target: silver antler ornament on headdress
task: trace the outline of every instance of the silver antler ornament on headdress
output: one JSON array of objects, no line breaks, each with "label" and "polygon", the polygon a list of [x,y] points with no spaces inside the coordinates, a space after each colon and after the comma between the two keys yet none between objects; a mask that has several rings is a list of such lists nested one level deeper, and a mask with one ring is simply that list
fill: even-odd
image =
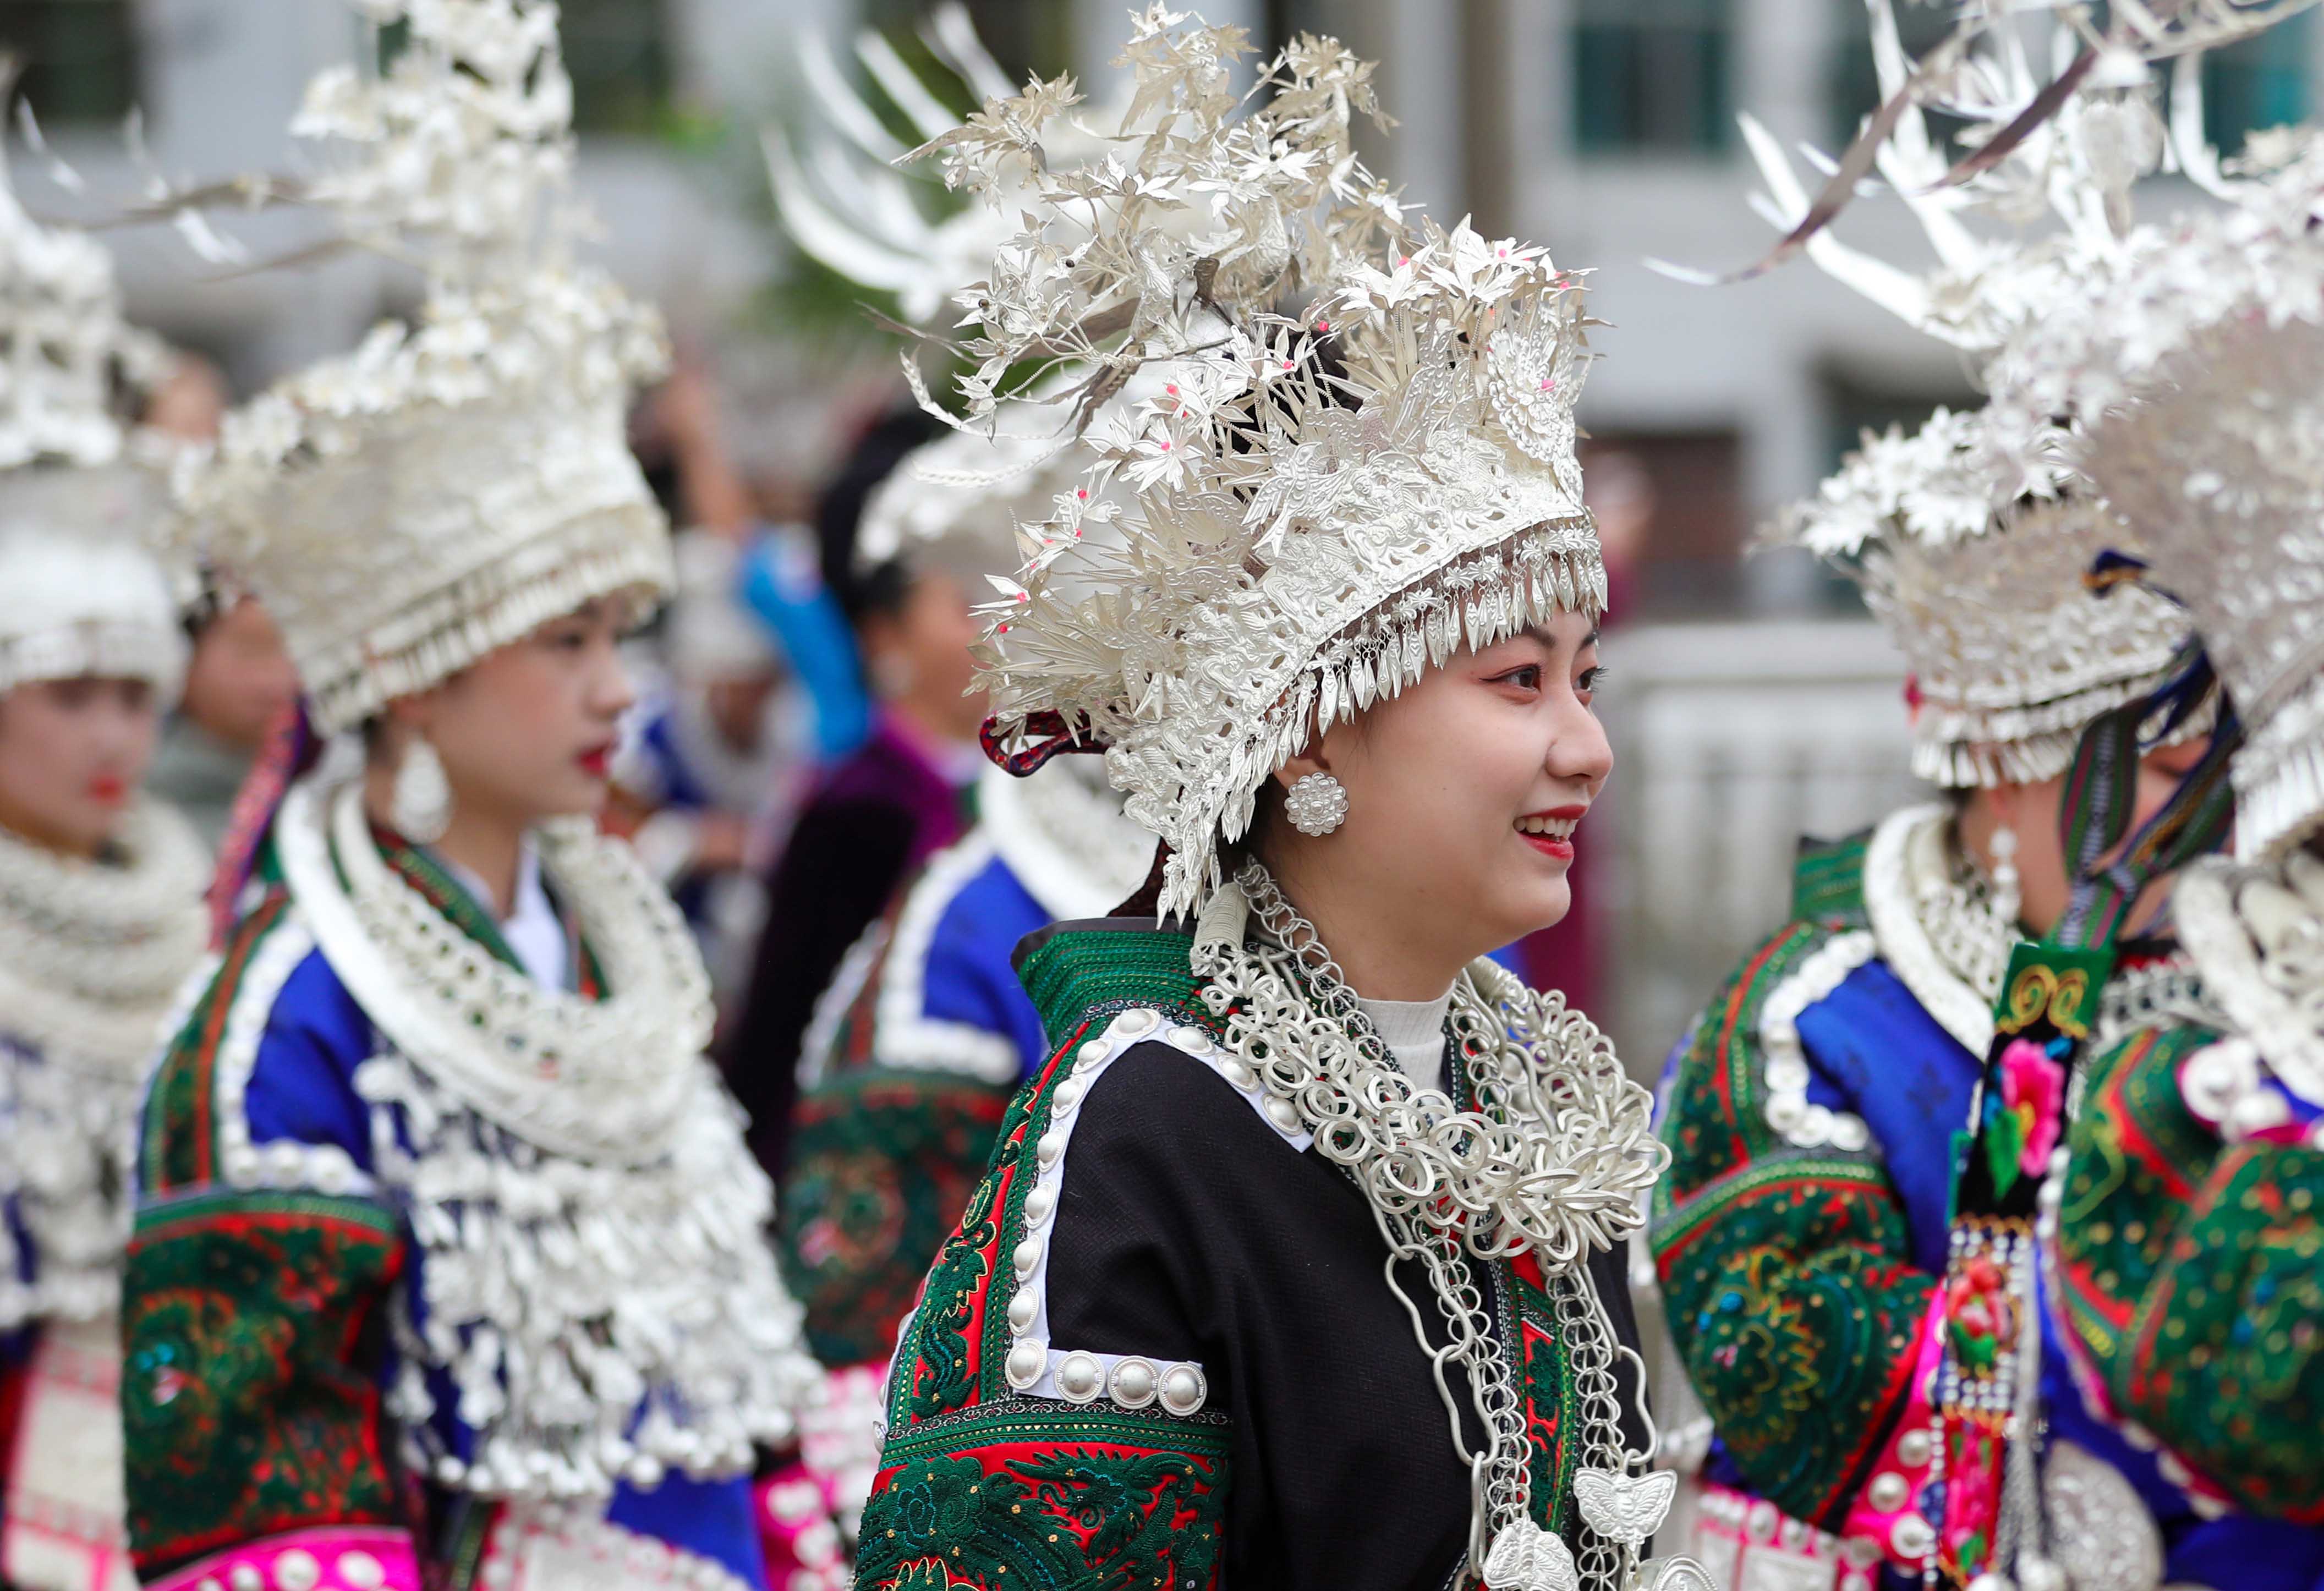
[{"label": "silver antler ornament on headdress", "polygon": [[[1560,611],[1598,612],[1604,601],[1602,564],[1582,493],[1572,412],[1589,360],[1580,283],[1536,248],[1416,221],[1353,152],[1350,117],[1376,112],[1368,64],[1329,41],[1304,36],[1265,67],[1247,107],[1228,85],[1240,30],[1204,27],[1155,5],[1139,20],[1124,58],[1137,78],[1117,152],[1060,172],[1041,157],[1045,130],[1077,101],[1069,81],[1039,82],[932,143],[953,185],[1008,200],[1026,222],[962,300],[978,331],[962,339],[964,416],[922,400],[954,425],[995,430],[1021,418],[1002,386],[1024,367],[1061,372],[1038,413],[1056,448],[1082,445],[1094,460],[1085,481],[1019,533],[1025,569],[998,587],[982,657],[1003,736],[1038,728],[1101,743],[1131,817],[1168,841],[1164,909],[1188,912],[1220,883],[1218,848],[1248,830],[1260,784],[1323,725],[1388,696],[1462,646],[1487,644]],[[1098,413],[1141,371],[1159,390]]]},{"label": "silver antler ornament on headdress", "polygon": [[2238,166],[2246,179],[2225,186],[2227,207],[2181,217],[2134,266],[2078,309],[2032,324],[1995,360],[1996,409],[2025,428],[2053,413],[2078,417],[2070,454],[2135,527],[2155,586],[2182,601],[2246,731],[2232,772],[2237,795],[2236,850],[2244,857],[2274,857],[2314,833],[2324,814],[2324,133],[2311,126],[2254,137]]},{"label": "silver antler ornament on headdress", "polygon": [[[2182,614],[2152,593],[2134,588],[2093,593],[2083,577],[2102,551],[2127,545],[2128,530],[2090,484],[2061,460],[2061,432],[2046,423],[2010,447],[1997,444],[1991,415],[1940,410],[1914,435],[1869,436],[1815,494],[1784,515],[1775,538],[1841,563],[1905,656],[1915,686],[1914,768],[1923,777],[1950,787],[2044,780],[2066,768],[2083,729],[2102,713],[2150,693],[2168,670],[2188,629]],[[1919,108],[1898,115],[1872,162],[1920,221],[1938,262],[1920,273],[1892,265],[1819,232],[1803,246],[1821,269],[1915,327],[1982,362],[2018,329],[2089,295],[2091,280],[2122,269],[2148,241],[2126,228],[2130,189],[2161,160],[2164,129],[2142,93],[2089,93],[2022,136],[1969,180],[1947,188],[1940,133]],[[1987,148],[2043,94],[2015,33],[2001,33],[1954,61],[1946,108],[1971,115]],[[1747,115],[1743,132],[1771,194],[1764,208],[1787,228],[1812,208],[1775,139]],[[1900,94],[1914,70],[1902,51],[1889,0],[1868,0],[1876,64],[1885,94]],[[2045,218],[2055,230],[2030,239],[2015,230]],[[2190,717],[2179,732],[2196,733],[2209,720]]]}]

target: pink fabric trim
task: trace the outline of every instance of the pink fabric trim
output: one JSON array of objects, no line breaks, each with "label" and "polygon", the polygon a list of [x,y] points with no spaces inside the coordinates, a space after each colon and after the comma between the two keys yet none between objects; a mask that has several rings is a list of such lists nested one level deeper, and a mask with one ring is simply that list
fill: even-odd
[{"label": "pink fabric trim", "polygon": [[417,1557],[407,1531],[380,1527],[335,1526],[290,1532],[223,1551],[148,1583],[147,1591],[421,1591],[422,1582]]},{"label": "pink fabric trim", "polygon": [[[1899,1568],[1917,1572],[1928,1563],[1936,1543],[1918,1509],[1922,1494],[1930,1482],[1939,1450],[1933,1395],[1943,1352],[1944,1290],[1939,1287],[1920,1326],[1905,1402],[1863,1491],[1851,1506],[1843,1528],[1848,1540],[1877,1544],[1882,1556]],[[1875,1493],[1895,1493],[1901,1479],[1901,1500],[1885,1509],[1874,1502]],[[1917,1455],[1918,1462],[1907,1462],[1907,1448]],[[1896,1539],[1899,1527],[1904,1526],[1904,1540]]]},{"label": "pink fabric trim", "polygon": [[1783,1513],[1772,1502],[1706,1481],[1698,1497],[1692,1552],[1720,1586],[1780,1586],[1786,1591],[1875,1591],[1878,1551],[1869,1541],[1843,1540]]},{"label": "pink fabric trim", "polygon": [[818,1475],[796,1460],[775,1471],[754,1487],[754,1499],[770,1586],[788,1591],[848,1591],[852,1570],[834,1517],[836,1499],[833,1477]]}]

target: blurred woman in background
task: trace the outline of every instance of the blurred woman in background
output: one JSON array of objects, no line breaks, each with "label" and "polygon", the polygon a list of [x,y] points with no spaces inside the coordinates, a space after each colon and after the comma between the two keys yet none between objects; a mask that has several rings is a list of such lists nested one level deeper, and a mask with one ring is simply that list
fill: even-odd
[{"label": "blurred woman in background", "polygon": [[124,1532],[117,1309],[129,1214],[127,1152],[140,1090],[171,1009],[206,949],[208,853],[182,816],[141,793],[161,722],[182,678],[186,651],[168,581],[139,539],[156,531],[167,507],[161,482],[124,455],[134,450],[111,402],[120,379],[151,373],[150,344],[123,325],[109,256],[87,237],[35,227],[0,185],[0,267],[7,276],[5,340],[43,368],[12,375],[0,411],[0,1401],[5,1496],[0,1503],[0,1581],[25,1591],[79,1591],[132,1584]]}]

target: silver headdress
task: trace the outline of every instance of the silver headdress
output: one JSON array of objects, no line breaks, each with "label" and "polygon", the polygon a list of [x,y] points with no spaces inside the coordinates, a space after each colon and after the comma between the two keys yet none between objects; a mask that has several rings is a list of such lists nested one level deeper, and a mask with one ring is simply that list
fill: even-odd
[{"label": "silver headdress", "polygon": [[[1268,98],[1241,116],[1227,79],[1240,31],[1194,24],[1155,5],[1139,18],[1125,56],[1137,78],[1122,150],[1067,173],[1042,169],[1042,129],[1075,101],[1069,82],[1037,83],[939,140],[949,182],[991,197],[1026,184],[1009,202],[1028,223],[994,258],[990,280],[961,296],[982,333],[964,340],[965,426],[999,428],[1005,372],[1028,360],[1071,367],[1079,385],[1052,400],[1092,416],[1143,368],[1161,376],[1160,391],[1083,423],[1093,467],[1044,522],[1021,529],[1022,575],[1001,580],[982,657],[1002,739],[1093,737],[1132,818],[1170,844],[1162,909],[1187,913],[1219,887],[1219,847],[1247,832],[1261,783],[1323,724],[1391,695],[1462,646],[1490,643],[1560,611],[1600,611],[1605,577],[1574,455],[1573,405],[1588,363],[1580,285],[1536,248],[1414,221],[1352,152],[1350,115],[1375,110],[1370,68],[1331,41],[1303,36],[1260,73]],[[1299,292],[1315,295],[1297,315],[1277,308]],[[1049,433],[1057,449],[1074,446],[1072,425]]]},{"label": "silver headdress", "polygon": [[2247,734],[2234,760],[2238,855],[2273,858],[2314,832],[2324,817],[2324,132],[2305,128],[2255,137],[2242,160],[2248,179],[2221,184],[2226,207],[2181,218],[2145,257],[2075,315],[2047,317],[2014,341],[1997,364],[1997,403],[2031,425],[2033,416],[2070,412],[2081,418],[2075,456],[2136,529],[2156,586],[2184,601]]},{"label": "silver headdress", "polygon": [[[2068,767],[2082,731],[2100,714],[2148,694],[2161,681],[2189,630],[2183,614],[2154,593],[2135,587],[2094,593],[2083,579],[2099,553],[2129,545],[2128,529],[2089,484],[2063,463],[2054,426],[2000,444],[1992,413],[1940,410],[1914,435],[1869,436],[1813,496],[1783,516],[1775,538],[1841,562],[1907,658],[1916,692],[1914,769],[1938,786],[1962,787],[2047,779]],[[1941,143],[1918,109],[1901,115],[1876,165],[1916,216],[1939,258],[1935,270],[1915,276],[1817,233],[1804,249],[1825,271],[1915,327],[1981,362],[2018,328],[2088,296],[2090,278],[2119,270],[2144,244],[2123,234],[2130,186],[2162,160],[2164,128],[2142,94],[2109,89],[2080,96],[1969,184],[1942,189]],[[1988,147],[2043,93],[2015,33],[1959,63],[1948,107],[1971,115]],[[1773,218],[1788,228],[1808,214],[1811,203],[1771,135],[1746,117],[1745,136],[1771,189]],[[1904,92],[1909,71],[1887,0],[1872,0],[1875,60],[1886,97]],[[2058,230],[2034,242],[1982,237],[1963,223],[1968,209],[2019,224],[2051,216]]]},{"label": "silver headdress", "polygon": [[82,232],[39,225],[17,202],[0,156],[0,322],[6,353],[0,356],[0,693],[30,682],[89,674],[143,679],[173,697],[186,653],[170,587],[146,545],[167,513],[166,495],[143,449],[125,427],[116,394],[158,379],[167,365],[163,345],[126,323],[109,253]]},{"label": "silver headdress", "polygon": [[429,278],[417,326],[383,325],[355,354],[290,378],[227,418],[216,455],[181,479],[182,498],[210,539],[205,550],[246,584],[281,623],[320,728],[354,726],[394,697],[426,688],[548,620],[600,596],[668,593],[671,580],[667,526],[625,445],[625,408],[633,385],[662,368],[660,322],[601,272],[575,264],[568,245],[583,220],[572,192],[571,86],[558,52],[556,7],[543,0],[364,0],[374,23],[407,22],[408,40],[383,76],[333,68],[312,82],[293,133],[335,141],[348,158],[305,188],[304,197],[337,210],[351,241],[423,261]]}]

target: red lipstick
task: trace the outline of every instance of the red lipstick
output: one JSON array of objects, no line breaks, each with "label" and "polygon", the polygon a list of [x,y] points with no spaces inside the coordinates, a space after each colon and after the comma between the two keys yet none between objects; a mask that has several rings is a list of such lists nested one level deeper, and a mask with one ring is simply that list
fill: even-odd
[{"label": "red lipstick", "polygon": [[93,777],[86,786],[87,795],[91,800],[106,805],[117,805],[125,800],[128,793],[126,781],[119,775],[105,774]]},{"label": "red lipstick", "polygon": [[1544,856],[1570,861],[1575,854],[1572,838],[1574,828],[1588,811],[1586,805],[1572,805],[1526,814],[1516,822],[1519,837]]},{"label": "red lipstick", "polygon": [[614,747],[612,742],[606,742],[580,754],[576,760],[584,770],[593,777],[602,778],[607,776]]}]

